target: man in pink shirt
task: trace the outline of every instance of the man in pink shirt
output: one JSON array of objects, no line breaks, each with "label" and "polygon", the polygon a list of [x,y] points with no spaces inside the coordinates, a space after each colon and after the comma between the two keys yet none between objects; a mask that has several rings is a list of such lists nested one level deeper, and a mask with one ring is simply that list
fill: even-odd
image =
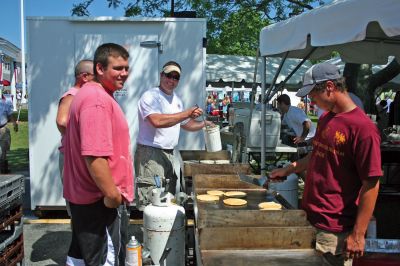
[{"label": "man in pink shirt", "polygon": [[[93,80],[93,60],[84,59],[84,60],[79,61],[75,67],[75,85],[66,92],[61,97],[59,102],[56,120],[57,127],[61,135],[61,144],[59,148],[59,166],[61,181],[63,181],[64,154],[63,140],[68,120],[69,120],[69,114],[70,106],[74,97],[82,86],[86,83]],[[67,211],[70,217],[69,202],[66,202]]]},{"label": "man in pink shirt", "polygon": [[94,81],[86,83],[75,96],[71,104],[69,120],[64,139],[65,151],[64,182],[64,197],[70,203],[72,230],[72,238],[67,259],[67,265],[123,265],[127,226],[128,226],[125,203],[133,201],[133,165],[128,124],[120,107],[114,99],[113,94],[116,90],[122,89],[128,76],[129,66],[128,61],[129,55],[125,48],[119,45],[111,43],[107,43],[98,47],[94,56]]}]

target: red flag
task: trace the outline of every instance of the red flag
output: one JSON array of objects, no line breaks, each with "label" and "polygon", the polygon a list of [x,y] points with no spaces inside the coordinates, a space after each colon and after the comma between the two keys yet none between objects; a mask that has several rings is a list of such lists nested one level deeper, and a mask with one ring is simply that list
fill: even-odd
[{"label": "red flag", "polygon": [[1,80],[3,81],[0,81],[3,85],[4,86],[10,86],[11,85],[10,81],[6,80]]},{"label": "red flag", "polygon": [[3,77],[2,73],[3,75],[2,71],[3,72],[2,70],[3,66],[3,55],[0,55],[0,84],[2,84]]}]

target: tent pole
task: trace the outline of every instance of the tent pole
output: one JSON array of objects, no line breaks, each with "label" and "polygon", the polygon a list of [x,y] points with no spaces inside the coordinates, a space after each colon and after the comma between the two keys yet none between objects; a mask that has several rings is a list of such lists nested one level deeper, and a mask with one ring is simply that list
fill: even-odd
[{"label": "tent pole", "polygon": [[261,160],[260,164],[261,172],[261,177],[266,177],[266,170],[265,166],[266,158],[265,154],[266,152],[266,138],[266,125],[265,120],[266,108],[266,104],[268,103],[267,99],[268,99],[272,89],[275,85],[277,79],[282,69],[284,62],[285,62],[288,55],[288,52],[286,52],[284,58],[283,58],[271,84],[267,93],[266,95],[265,93],[266,81],[266,56],[263,56],[262,67],[263,78],[262,81],[263,87],[262,85],[263,90],[262,95],[262,102],[261,119],[260,117],[261,123]]},{"label": "tent pole", "polygon": [[[313,47],[311,50],[304,58],[291,72],[285,79],[284,81],[279,84],[275,91],[277,92],[279,90],[285,86],[285,85],[288,81],[293,75],[305,62],[312,54],[317,48],[318,47]],[[273,94],[269,97],[268,101],[272,98],[275,93],[271,93]]]},{"label": "tent pole", "polygon": [[266,58],[264,55],[262,58],[261,70],[262,74],[262,78],[261,82],[262,86],[261,93],[261,104],[262,102],[261,109],[261,118],[260,116],[261,124],[261,159],[260,164],[261,174],[261,178],[265,177],[266,175],[265,163],[266,159],[265,152],[265,135],[266,131],[265,124],[265,119],[266,107],[265,100],[266,96],[265,92],[266,88]]},{"label": "tent pole", "polygon": [[317,48],[318,47],[313,47],[311,50],[303,59],[291,72],[285,79],[282,83],[280,83],[277,90],[278,90],[283,87],[284,87],[287,82],[294,74],[308,59]]},{"label": "tent pole", "polygon": [[266,104],[268,102],[270,97],[269,97],[273,87],[275,86],[276,82],[277,79],[281,71],[289,53],[290,52],[286,52],[283,58],[275,75],[273,80],[272,81],[266,96],[267,96],[266,98],[263,102],[263,104]]},{"label": "tent pole", "polygon": [[253,111],[255,104],[255,97],[257,90],[257,82],[258,65],[259,57],[259,48],[257,48],[256,55],[255,65],[253,79],[252,89],[250,103],[250,114],[248,120],[248,127],[243,129],[246,131],[246,138],[244,150],[247,158],[248,158],[247,151],[247,149],[251,132],[250,131],[251,124]]}]

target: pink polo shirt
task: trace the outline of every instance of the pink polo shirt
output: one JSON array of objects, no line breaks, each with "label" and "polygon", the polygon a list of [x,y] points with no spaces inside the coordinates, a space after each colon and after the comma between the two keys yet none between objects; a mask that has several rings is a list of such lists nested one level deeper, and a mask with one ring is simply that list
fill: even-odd
[{"label": "pink polo shirt", "polygon": [[69,123],[64,138],[65,142],[64,187],[64,197],[69,201],[76,204],[89,204],[99,200],[104,196],[97,186],[90,175],[85,162],[84,156],[88,156],[103,157],[107,158],[114,182],[118,188],[125,200],[129,202],[133,201],[133,162],[131,154],[131,147],[128,124],[120,107],[113,97],[99,84],[94,82],[89,82],[84,85],[74,99],[71,105]]},{"label": "pink polo shirt", "polygon": [[[71,87],[68,91],[63,94],[59,101],[60,104],[61,102],[62,101],[64,97],[71,95],[71,96],[75,96],[79,91],[79,89],[75,87]],[[64,153],[64,135],[62,135],[61,138],[61,146],[59,147],[59,151],[62,153]]]}]

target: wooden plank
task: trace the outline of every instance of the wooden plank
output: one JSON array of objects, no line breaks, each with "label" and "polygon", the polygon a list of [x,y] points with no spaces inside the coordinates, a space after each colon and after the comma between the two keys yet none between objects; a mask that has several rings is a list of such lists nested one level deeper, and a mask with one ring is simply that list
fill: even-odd
[{"label": "wooden plank", "polygon": [[280,227],[289,226],[309,226],[309,222],[307,221],[305,212],[302,210],[279,210],[271,211],[249,210],[214,210],[198,209],[197,228],[226,227],[267,227],[282,226]]},{"label": "wooden plank", "polygon": [[252,169],[250,165],[248,164],[238,164],[240,163],[232,164],[205,164],[190,162],[184,162],[184,171],[183,169],[184,176],[188,176],[192,177],[198,174],[235,174],[239,173],[252,174]]},{"label": "wooden plank", "polygon": [[240,181],[239,176],[235,174],[233,175],[220,174],[220,175],[215,174],[215,175],[210,174],[204,175],[206,174],[199,174],[194,176],[193,182],[194,192],[197,189],[254,189],[260,189],[260,187],[255,185],[249,184],[245,182]]},{"label": "wooden plank", "polygon": [[315,235],[315,229],[311,226],[303,226],[301,227],[221,227],[205,228],[199,229],[199,244],[201,250],[218,250],[241,249],[310,249],[314,247]]},{"label": "wooden plank", "polygon": [[207,266],[227,265],[232,266],[255,266],[253,265],[262,266],[294,266],[292,265],[301,266],[310,266],[323,265],[323,260],[321,255],[313,249],[304,249],[300,250],[202,250],[201,255],[202,265]]},{"label": "wooden plank", "polygon": [[183,161],[195,160],[199,161],[200,160],[230,160],[230,156],[229,151],[225,150],[223,150],[215,152],[209,152],[201,150],[181,150],[180,153],[181,157]]}]

